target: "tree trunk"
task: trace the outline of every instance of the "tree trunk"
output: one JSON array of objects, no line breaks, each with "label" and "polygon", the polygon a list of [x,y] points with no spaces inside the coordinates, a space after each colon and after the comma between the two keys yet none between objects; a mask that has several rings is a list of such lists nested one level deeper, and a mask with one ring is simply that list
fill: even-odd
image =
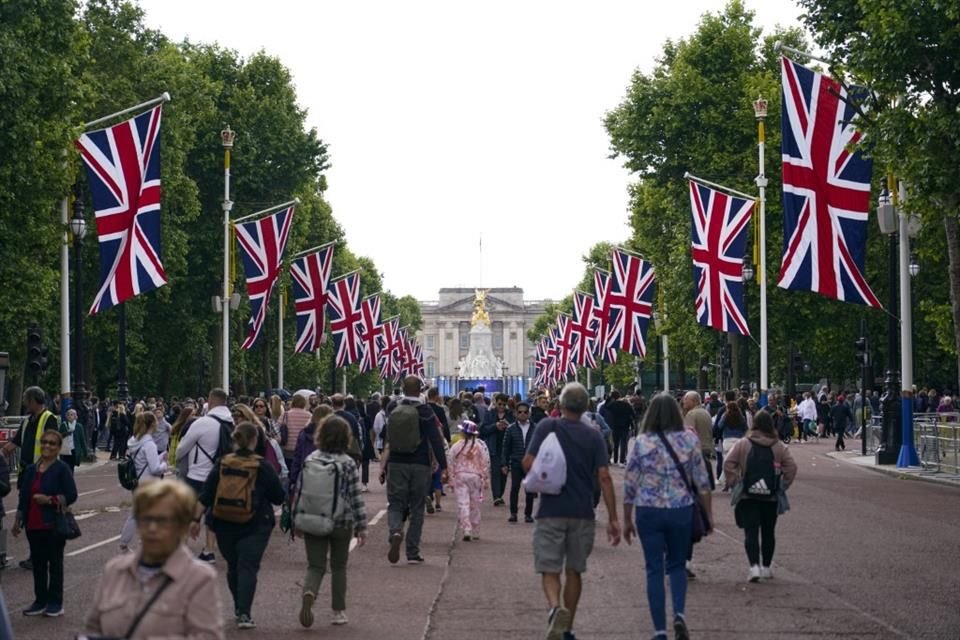
[{"label": "tree trunk", "polygon": [[949,276],[949,287],[952,317],[954,327],[955,347],[957,358],[957,389],[960,389],[960,227],[956,215],[948,215],[944,217],[949,264],[948,268]]}]

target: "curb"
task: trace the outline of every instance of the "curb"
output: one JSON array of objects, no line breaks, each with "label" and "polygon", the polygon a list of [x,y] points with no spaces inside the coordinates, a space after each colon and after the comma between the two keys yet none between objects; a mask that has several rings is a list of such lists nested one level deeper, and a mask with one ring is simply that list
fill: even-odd
[{"label": "curb", "polygon": [[921,475],[918,473],[912,473],[900,471],[896,467],[888,468],[884,466],[872,465],[863,465],[852,462],[843,456],[837,455],[837,452],[826,452],[825,455],[830,458],[847,464],[856,467],[864,469],[902,480],[908,480],[924,482],[955,488],[960,488],[960,480],[951,480],[930,475]]}]

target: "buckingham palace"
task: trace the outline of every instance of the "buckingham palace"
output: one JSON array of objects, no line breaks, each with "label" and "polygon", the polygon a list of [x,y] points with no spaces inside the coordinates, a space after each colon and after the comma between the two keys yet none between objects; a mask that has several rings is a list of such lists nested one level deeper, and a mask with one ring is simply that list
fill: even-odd
[{"label": "buckingham palace", "polygon": [[437,300],[419,301],[424,326],[416,334],[422,346],[426,378],[436,381],[460,378],[462,364],[471,347],[471,332],[477,300],[482,299],[481,305],[488,315],[493,355],[497,358],[503,379],[530,378],[534,375],[533,360],[535,346],[527,337],[527,332],[543,312],[546,300],[525,301],[521,287],[480,289],[470,288],[440,288]]}]

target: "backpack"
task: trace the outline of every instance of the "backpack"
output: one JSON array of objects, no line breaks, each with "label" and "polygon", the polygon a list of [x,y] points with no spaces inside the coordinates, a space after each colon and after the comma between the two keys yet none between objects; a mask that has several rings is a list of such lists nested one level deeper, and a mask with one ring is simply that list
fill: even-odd
[{"label": "backpack", "polygon": [[341,466],[336,460],[327,456],[322,456],[315,452],[306,459],[300,473],[299,490],[293,512],[294,528],[311,535],[320,536],[328,535],[333,531],[336,520],[342,520],[349,503],[343,494],[344,490],[343,473]]},{"label": "backpack", "polygon": [[[135,460],[136,454],[133,456],[127,456],[117,464],[117,469],[119,482],[122,488],[132,491],[137,489],[140,478],[146,470],[147,465],[137,474]],[[139,454],[142,449],[138,449],[137,454]]]},{"label": "backpack", "polygon": [[215,420],[220,426],[218,444],[217,449],[212,455],[208,452],[197,442],[195,446],[200,451],[195,451],[194,456],[194,462],[196,462],[199,453],[201,452],[213,463],[223,458],[227,455],[233,453],[233,446],[232,433],[233,423],[223,420],[211,415],[209,417]]},{"label": "backpack", "polygon": [[389,415],[387,425],[387,442],[391,452],[402,454],[413,454],[421,444],[420,422],[420,414],[417,405],[407,404],[398,404]]},{"label": "backpack", "polygon": [[526,475],[523,481],[525,491],[532,493],[541,493],[549,495],[559,495],[562,491],[566,481],[567,471],[566,459],[556,431],[552,431],[546,437],[541,444],[530,470]]},{"label": "backpack", "polygon": [[766,498],[773,498],[779,488],[780,476],[776,470],[774,453],[771,446],[764,446],[751,441],[751,447],[746,461],[743,479],[743,488],[746,495],[751,497]]},{"label": "backpack", "polygon": [[255,516],[254,491],[259,472],[261,457],[257,455],[241,456],[234,454],[226,454],[220,462],[219,479],[213,505],[213,518],[236,523],[247,523]]}]

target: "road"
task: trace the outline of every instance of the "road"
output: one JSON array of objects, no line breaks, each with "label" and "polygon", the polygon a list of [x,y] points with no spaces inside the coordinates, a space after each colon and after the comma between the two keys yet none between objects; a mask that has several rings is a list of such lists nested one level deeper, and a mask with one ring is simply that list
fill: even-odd
[{"label": "road", "polygon": [[[695,554],[696,579],[688,591],[687,616],[693,637],[728,638],[912,638],[960,640],[960,488],[889,477],[826,457],[832,446],[826,442],[790,446],[801,468],[791,495],[792,510],[780,519],[774,581],[750,585],[740,531],[735,527],[726,494],[716,494],[717,533],[698,545]],[[329,627],[329,592],[326,580],[315,608],[317,622],[309,632],[298,626],[299,591],[305,567],[302,545],[276,532],[265,557],[253,613],[258,629],[240,633],[228,622],[228,637],[275,638],[277,633],[349,639],[542,638],[546,609],[538,577],[532,572],[531,525],[506,523],[506,510],[485,504],[481,541],[466,543],[455,537],[454,501],[447,497],[443,513],[427,516],[423,548],[425,565],[387,564],[384,487],[371,485],[366,504],[372,521],[368,544],[352,550],[349,568],[348,626]],[[80,497],[76,509],[84,536],[67,544],[65,603],[66,615],[60,619],[24,618],[18,612],[32,601],[31,573],[15,568],[2,572],[2,589],[13,616],[16,639],[67,638],[82,630],[83,619],[103,564],[118,551],[117,537],[129,509],[130,496],[117,486],[113,463],[79,472]],[[588,572],[576,625],[577,638],[649,638],[652,626],[646,609],[642,555],[638,545],[611,548],[600,529]],[[10,553],[20,560],[26,555],[23,537],[9,540]],[[218,566],[225,611],[231,609],[220,562]],[[621,470],[614,469],[619,494]],[[4,505],[12,510],[12,497]]]}]

